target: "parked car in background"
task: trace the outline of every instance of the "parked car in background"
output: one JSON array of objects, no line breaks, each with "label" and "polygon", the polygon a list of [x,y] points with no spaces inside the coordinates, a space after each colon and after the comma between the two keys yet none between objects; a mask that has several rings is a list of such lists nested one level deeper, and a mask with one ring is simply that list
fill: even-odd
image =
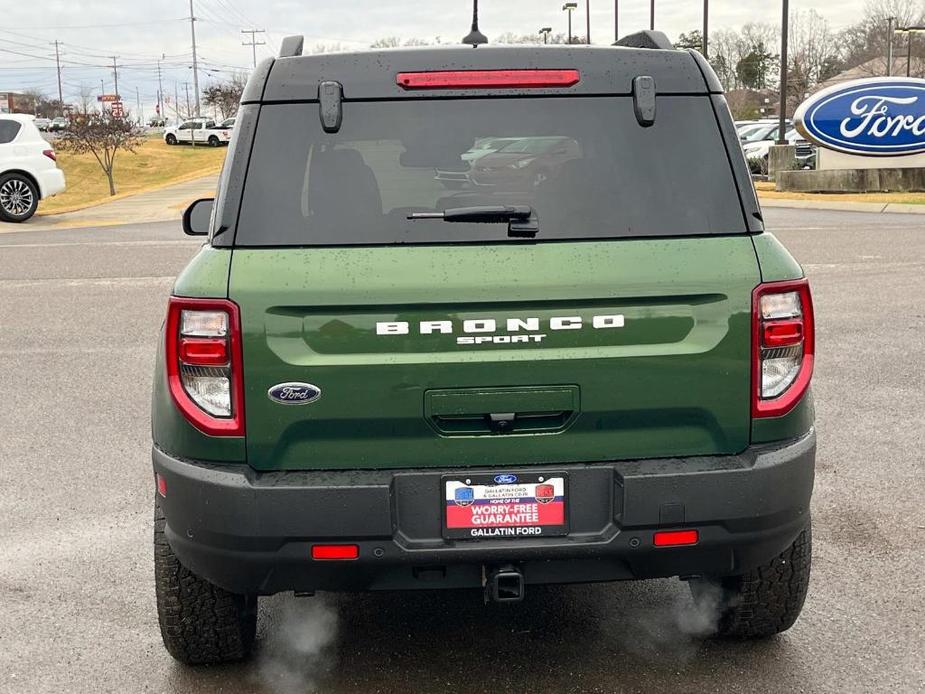
[{"label": "parked car in background", "polygon": [[155,128],[158,127],[165,127],[167,124],[166,118],[160,117],[152,117],[148,122],[149,127]]},{"label": "parked car in background", "polygon": [[169,145],[174,145],[182,143],[199,143],[215,147],[229,144],[231,137],[230,129],[221,126],[217,126],[213,120],[201,118],[197,118],[184,121],[178,126],[165,128],[164,141]]},{"label": "parked car in background", "polygon": [[[767,173],[767,168],[770,149],[776,142],[778,134],[778,126],[774,126],[759,140],[748,141],[743,144],[743,151],[753,173]],[[791,127],[784,137],[789,144],[797,145],[796,157],[800,168],[814,167],[816,151],[815,146],[806,140],[796,129]]]},{"label": "parked car in background", "polygon": [[473,146],[460,157],[462,164],[457,170],[446,167],[436,169],[436,178],[448,189],[461,189],[470,183],[469,172],[473,163],[485,156],[498,151],[511,144],[517,142],[520,138],[482,138],[476,141]]},{"label": "parked car in background", "polygon": [[34,123],[38,130],[43,132],[47,131],[52,121],[47,118],[35,118]]},{"label": "parked car in background", "polygon": [[53,119],[50,123],[47,130],[50,132],[57,132],[62,131],[66,129],[68,125],[68,120],[64,117],[59,116]]},{"label": "parked car in background", "polygon": [[0,222],[23,222],[32,217],[36,211],[39,201],[65,190],[65,180],[63,172],[57,167],[55,152],[47,141],[43,138],[35,124],[32,116],[17,114],[0,114]]},{"label": "parked car in background", "polygon": [[559,168],[567,162],[581,157],[581,147],[573,138],[559,137],[533,137],[520,139],[507,145],[498,151],[484,156],[477,160],[470,175],[471,182],[479,186],[494,186],[501,185],[520,190],[530,190],[540,185],[556,174]]}]

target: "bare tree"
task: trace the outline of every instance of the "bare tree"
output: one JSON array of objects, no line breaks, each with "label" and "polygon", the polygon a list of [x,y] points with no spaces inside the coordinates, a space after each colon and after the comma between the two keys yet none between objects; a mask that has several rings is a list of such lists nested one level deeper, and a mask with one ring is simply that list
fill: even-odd
[{"label": "bare tree", "polygon": [[91,85],[85,82],[81,82],[80,84],[78,105],[79,113],[83,114],[87,114],[94,110],[95,110],[95,100],[93,96],[93,89]]},{"label": "bare tree", "polygon": [[790,23],[790,40],[788,74],[788,98],[791,108],[794,108],[806,98],[818,84],[827,80],[839,73],[843,68],[841,45],[838,35],[832,31],[827,20],[813,9],[792,13]]},{"label": "bare tree", "polygon": [[[841,32],[839,39],[842,49],[845,68],[861,67],[862,71],[873,76],[882,76],[887,74],[888,41],[892,38],[896,46],[896,62],[900,62],[900,54],[905,44],[904,38],[895,36],[891,37],[889,31],[889,18],[895,17],[895,26],[920,26],[925,24],[925,3],[921,0],[868,0],[863,19]],[[912,64],[918,75],[923,76],[923,64],[920,60],[918,65]]]},{"label": "bare tree", "polygon": [[76,154],[91,153],[97,161],[108,180],[110,195],[116,195],[114,180],[114,166],[117,154],[121,151],[134,152],[144,141],[142,130],[127,118],[113,118],[110,114],[90,113],[76,116],[55,144],[59,150]]},{"label": "bare tree", "polygon": [[203,89],[203,102],[219,111],[222,118],[228,118],[236,113],[247,80],[245,74],[235,72],[229,80],[212,84]]}]

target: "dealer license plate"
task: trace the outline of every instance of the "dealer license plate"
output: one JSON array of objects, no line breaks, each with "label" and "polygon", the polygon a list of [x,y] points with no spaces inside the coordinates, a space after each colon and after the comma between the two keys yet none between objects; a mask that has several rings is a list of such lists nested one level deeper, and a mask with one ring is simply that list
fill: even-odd
[{"label": "dealer license plate", "polygon": [[452,539],[510,539],[566,535],[568,531],[566,507],[567,475],[562,474],[512,474],[447,476],[443,478],[444,498],[444,513],[443,536]]}]

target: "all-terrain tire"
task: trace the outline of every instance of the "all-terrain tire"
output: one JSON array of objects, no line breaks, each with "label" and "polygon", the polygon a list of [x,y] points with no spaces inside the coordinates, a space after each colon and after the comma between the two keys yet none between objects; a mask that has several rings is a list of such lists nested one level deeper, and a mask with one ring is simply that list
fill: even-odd
[{"label": "all-terrain tire", "polygon": [[217,136],[213,135],[209,137],[208,142],[209,146],[213,147],[217,147],[221,144],[219,139]]},{"label": "all-terrain tire", "polygon": [[808,590],[811,568],[811,526],[807,527],[788,548],[768,563],[741,575],[718,578],[705,578],[689,582],[695,599],[703,606],[718,608],[718,618],[716,635],[726,638],[754,639],[767,637],[786,631],[794,624],[801,612]]},{"label": "all-terrain tire", "polygon": [[165,139],[166,144],[169,145],[176,145],[178,141],[176,137],[172,134],[168,134]]},{"label": "all-terrain tire", "polygon": [[159,624],[164,645],[170,654],[180,662],[192,665],[215,664],[242,660],[250,654],[256,633],[257,597],[233,594],[197,576],[181,565],[168,543],[164,533],[165,518],[159,504],[155,500],[154,535],[155,583]]}]

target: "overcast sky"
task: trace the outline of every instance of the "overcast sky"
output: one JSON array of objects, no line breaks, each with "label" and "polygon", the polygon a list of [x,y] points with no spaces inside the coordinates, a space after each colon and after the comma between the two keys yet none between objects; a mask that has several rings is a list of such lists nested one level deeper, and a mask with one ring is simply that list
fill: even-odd
[{"label": "overcast sky", "polygon": [[[167,55],[163,62],[164,92],[172,95],[176,83],[184,101],[184,83],[191,80],[191,45],[188,0],[153,0],[149,2],[105,0],[4,0],[0,28],[0,91],[37,87],[56,97],[53,40],[61,41],[65,101],[75,100],[83,84],[95,90],[113,91],[113,73],[102,66],[118,55],[120,91],[130,106],[134,106],[137,86],[146,115],[152,115],[157,89],[156,58]],[[251,49],[242,45],[241,29],[266,29],[266,33],[257,37],[268,45],[258,47],[258,58],[271,55],[284,35],[304,33],[307,43],[339,43],[344,47],[364,48],[377,38],[395,36],[456,41],[468,32],[472,2],[463,0],[194,0],[197,41],[202,62],[201,85],[251,65]],[[567,17],[561,10],[562,0],[481,0],[481,28],[490,38],[506,32],[530,33],[545,25],[565,34]],[[750,21],[779,22],[780,1],[754,0],[712,0],[711,5],[711,28],[738,28]],[[672,37],[701,25],[702,0],[657,0],[656,26]],[[866,0],[791,0],[791,10],[816,9],[837,29],[859,20]],[[592,41],[603,44],[613,40],[613,0],[591,0]],[[648,25],[648,2],[644,0],[620,0],[621,35]],[[574,14],[575,34],[584,33],[584,2],[579,0],[580,9]]]}]

